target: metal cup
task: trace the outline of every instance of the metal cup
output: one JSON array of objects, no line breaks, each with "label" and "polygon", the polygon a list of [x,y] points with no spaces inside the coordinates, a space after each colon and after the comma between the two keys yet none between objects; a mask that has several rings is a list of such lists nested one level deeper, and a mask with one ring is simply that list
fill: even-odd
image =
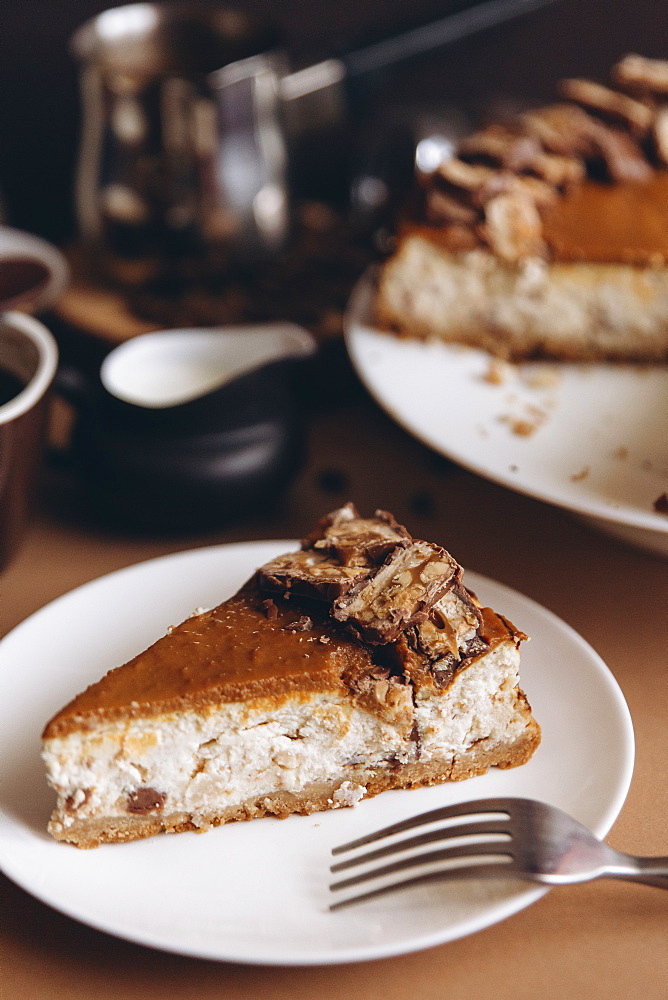
[{"label": "metal cup", "polygon": [[42,455],[48,414],[49,392],[57,369],[58,351],[54,338],[42,324],[31,316],[16,312],[0,313],[0,571],[7,567],[22,541],[31,509],[35,482]]},{"label": "metal cup", "polygon": [[108,10],[83,25],[72,38],[72,50],[81,64],[82,128],[75,202],[81,234],[103,272],[125,284],[140,284],[173,265],[202,267],[203,262],[220,268],[231,261],[256,262],[279,251],[288,233],[287,151],[280,108],[279,86],[286,67],[274,29],[266,23],[220,7],[140,3]]},{"label": "metal cup", "polygon": [[290,230],[288,167],[290,138],[310,124],[340,120],[348,105],[354,81],[542,6],[555,0],[471,0],[439,20],[351,53],[291,72],[272,25],[226,8],[196,4],[141,3],[109,9],[81,26],[72,39],[72,50],[81,65],[83,123],[76,195],[80,232],[105,272],[126,284],[140,284],[166,270],[168,277],[185,276],[208,266],[220,274],[231,261],[252,264],[272,258],[283,246]]}]

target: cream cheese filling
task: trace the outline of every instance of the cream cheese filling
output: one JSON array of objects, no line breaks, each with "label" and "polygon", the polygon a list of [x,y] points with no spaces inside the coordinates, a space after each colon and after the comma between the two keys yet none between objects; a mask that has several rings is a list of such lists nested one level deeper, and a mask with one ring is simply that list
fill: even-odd
[{"label": "cream cheese filling", "polygon": [[[510,744],[526,728],[526,715],[518,710],[518,652],[513,642],[504,642],[460,671],[445,691],[423,692],[397,724],[355,705],[350,698],[333,692],[286,696],[278,707],[273,699],[226,704],[197,712],[174,712],[150,718],[112,721],[45,741],[43,753],[49,781],[59,796],[54,821],[66,829],[76,822],[102,817],[127,817],[138,810],[132,808],[133,797],[143,790],[158,797],[160,805],[147,807],[147,812],[184,812],[203,819],[250,800],[281,791],[298,794],[314,782],[333,785],[332,806],[353,805],[365,795],[365,777],[392,760],[399,764],[442,759],[451,760],[482,740]],[[411,688],[405,687],[405,699],[411,700]]]}]

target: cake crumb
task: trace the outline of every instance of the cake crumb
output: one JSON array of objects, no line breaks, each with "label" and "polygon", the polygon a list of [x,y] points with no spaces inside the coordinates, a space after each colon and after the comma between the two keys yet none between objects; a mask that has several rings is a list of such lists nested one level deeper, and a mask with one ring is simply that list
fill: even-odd
[{"label": "cake crumb", "polygon": [[517,419],[511,422],[511,427],[514,434],[518,436],[525,436],[523,437],[531,436],[536,431],[537,426],[529,421],[522,419]]},{"label": "cake crumb", "polygon": [[349,781],[344,781],[334,793],[333,797],[333,801],[336,806],[355,806],[366,795],[366,787]]},{"label": "cake crumb", "polygon": [[534,368],[522,371],[522,380],[529,388],[536,389],[554,388],[561,380],[562,374],[559,369],[545,365],[535,369]]},{"label": "cake crumb", "polygon": [[491,385],[504,385],[510,373],[511,367],[508,362],[496,357],[492,357],[486,370],[481,377],[481,379]]},{"label": "cake crumb", "polygon": [[543,425],[547,418],[547,414],[539,408],[534,406],[528,406],[525,416],[517,416],[509,414],[502,415],[499,419],[510,427],[512,433],[518,436],[527,437],[533,435]]},{"label": "cake crumb", "polygon": [[625,460],[628,456],[629,453],[627,448],[624,446],[620,446],[614,450],[612,454],[612,457],[619,460]]},{"label": "cake crumb", "polygon": [[581,481],[587,478],[590,472],[590,466],[584,466],[580,471],[571,475],[569,479],[573,482]]}]

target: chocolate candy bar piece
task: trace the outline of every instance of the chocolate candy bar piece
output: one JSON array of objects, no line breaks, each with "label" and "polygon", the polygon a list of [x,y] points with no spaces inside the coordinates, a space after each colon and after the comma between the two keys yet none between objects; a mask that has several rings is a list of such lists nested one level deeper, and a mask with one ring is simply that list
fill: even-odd
[{"label": "chocolate candy bar piece", "polygon": [[354,585],[364,579],[369,572],[368,568],[344,566],[328,557],[326,553],[310,549],[283,554],[267,563],[258,570],[257,579],[261,590],[265,592],[278,593],[288,597],[292,594],[330,603],[342,596]]},{"label": "chocolate candy bar piece", "polygon": [[376,510],[373,518],[361,518],[352,504],[347,504],[321,521],[314,533],[303,541],[301,550],[280,556],[263,566],[257,573],[258,585],[265,592],[309,598],[328,605],[327,612],[369,642],[380,644],[395,643],[404,632],[415,654],[431,662],[447,658],[460,659],[471,639],[476,636],[481,618],[476,605],[461,583],[462,569],[446,550],[436,545],[415,539],[388,513]]},{"label": "chocolate candy bar piece", "polygon": [[326,601],[330,603],[344,595],[354,586],[361,583],[395,547],[409,545],[410,535],[391,515],[378,510],[373,518],[365,519],[360,517],[354,505],[347,504],[323,519],[314,533],[302,542],[302,550],[281,556],[262,567],[258,572],[259,586],[265,591],[294,594]]},{"label": "chocolate candy bar piece", "polygon": [[464,587],[456,580],[450,590],[441,597],[433,606],[427,619],[417,625],[417,648],[426,654],[430,660],[436,660],[450,654],[457,659],[466,651],[468,644],[476,635],[481,623],[481,616],[480,612]]},{"label": "chocolate candy bar piece", "polygon": [[411,537],[407,530],[394,519],[388,512],[377,510],[373,518],[361,518],[354,505],[349,503],[331,514],[321,521],[316,532],[303,541],[303,548],[312,547],[338,560],[345,566],[369,568],[382,562],[396,546],[409,544]]},{"label": "chocolate candy bar piece", "polygon": [[435,604],[440,601],[459,579],[461,568],[447,552],[438,546],[422,541],[411,541],[405,546],[395,548],[380,567],[335,601],[332,612],[337,620],[350,624],[368,641],[386,643],[395,641],[402,631],[419,622],[425,621]]}]

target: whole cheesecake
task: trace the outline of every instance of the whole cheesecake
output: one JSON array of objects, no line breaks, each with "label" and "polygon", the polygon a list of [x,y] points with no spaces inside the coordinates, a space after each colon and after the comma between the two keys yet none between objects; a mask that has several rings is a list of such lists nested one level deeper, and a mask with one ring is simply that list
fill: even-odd
[{"label": "whole cheesecake", "polygon": [[462,570],[444,548],[415,539],[386,512],[363,519],[350,504],[326,517],[298,551],[285,554],[262,567],[237,594],[213,609],[193,615],[126,664],[113,670],[78,696],[49,722],[42,737],[48,780],[59,796],[48,828],[55,838],[84,848],[145,837],[161,832],[200,831],[230,821],[270,815],[279,817],[352,805],[389,788],[410,788],[482,774],[492,766],[513,767],[528,761],[540,742],[540,731],[519,684],[519,646],[525,636],[502,616],[482,607],[462,583]]},{"label": "whole cheesecake", "polygon": [[561,85],[562,102],[521,114],[506,122],[491,125],[461,141],[457,156],[441,164],[424,182],[415,212],[399,228],[396,250],[381,268],[375,316],[379,326],[405,336],[470,344],[505,358],[553,357],[567,360],[666,361],[668,357],[668,62],[629,55],[612,68],[612,88],[586,80],[564,80]]}]

